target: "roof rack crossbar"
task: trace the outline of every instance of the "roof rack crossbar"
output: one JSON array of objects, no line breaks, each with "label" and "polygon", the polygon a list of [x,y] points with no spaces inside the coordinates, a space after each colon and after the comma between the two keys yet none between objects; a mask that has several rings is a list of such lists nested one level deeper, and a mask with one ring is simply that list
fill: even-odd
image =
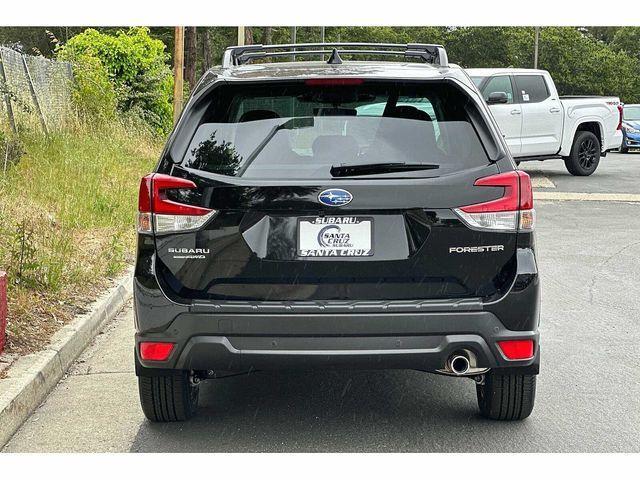
[{"label": "roof rack crossbar", "polygon": [[335,51],[340,55],[391,55],[418,58],[425,62],[444,67],[448,66],[448,60],[446,51],[442,45],[430,44],[394,44],[354,42],[350,43],[338,42],[340,43],[312,43],[269,45],[257,45],[236,46],[227,48],[223,57],[223,67],[227,68],[243,64],[256,58],[293,56],[320,55],[331,54]]}]

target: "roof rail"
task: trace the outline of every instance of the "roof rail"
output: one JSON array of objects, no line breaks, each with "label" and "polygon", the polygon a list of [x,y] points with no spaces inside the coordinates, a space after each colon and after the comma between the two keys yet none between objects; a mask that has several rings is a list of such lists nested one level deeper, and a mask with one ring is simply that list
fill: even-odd
[{"label": "roof rail", "polygon": [[448,59],[446,51],[442,45],[413,43],[405,44],[365,43],[358,42],[349,43],[310,43],[271,45],[249,45],[228,47],[224,53],[222,63],[224,68],[241,65],[257,58],[290,56],[295,60],[295,56],[323,55],[329,55],[328,64],[338,64],[342,63],[341,55],[388,55],[418,58],[425,62],[442,67],[448,67]]}]

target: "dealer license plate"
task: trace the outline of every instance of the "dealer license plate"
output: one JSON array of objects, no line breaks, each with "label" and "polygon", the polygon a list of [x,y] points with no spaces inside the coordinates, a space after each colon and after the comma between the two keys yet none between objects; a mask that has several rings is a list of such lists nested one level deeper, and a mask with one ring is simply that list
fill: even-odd
[{"label": "dealer license plate", "polygon": [[373,229],[373,219],[369,217],[360,217],[340,216],[338,217],[307,217],[298,219],[298,247],[297,254],[301,257],[364,257],[373,255],[372,241]]}]

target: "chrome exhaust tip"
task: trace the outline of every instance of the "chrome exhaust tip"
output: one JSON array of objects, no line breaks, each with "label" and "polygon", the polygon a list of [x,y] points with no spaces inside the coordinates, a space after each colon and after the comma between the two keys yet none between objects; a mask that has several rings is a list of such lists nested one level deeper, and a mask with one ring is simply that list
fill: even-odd
[{"label": "chrome exhaust tip", "polygon": [[448,358],[447,366],[450,371],[456,375],[465,375],[469,371],[470,367],[470,363],[469,358],[465,355],[459,354],[455,354]]}]

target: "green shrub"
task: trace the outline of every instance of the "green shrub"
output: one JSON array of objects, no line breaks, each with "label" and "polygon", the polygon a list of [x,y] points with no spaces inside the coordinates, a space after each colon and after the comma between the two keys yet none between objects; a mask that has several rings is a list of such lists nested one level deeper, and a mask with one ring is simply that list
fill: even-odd
[{"label": "green shrub", "polygon": [[68,59],[73,63],[74,81],[73,100],[81,115],[86,118],[107,121],[113,120],[117,113],[118,99],[114,85],[110,80],[109,74],[99,58],[85,54],[80,54]]},{"label": "green shrub", "polygon": [[[84,82],[84,86],[78,87],[79,92],[85,92],[89,101],[99,90],[94,81],[100,69],[99,64],[103,67],[112,83],[118,110],[125,113],[131,112],[140,116],[157,131],[163,133],[171,129],[172,121],[172,104],[173,76],[167,63],[168,57],[164,43],[149,36],[149,28],[135,27],[125,32],[121,30],[114,35],[99,32],[94,29],[88,29],[72,38],[57,50],[58,58],[72,61],[80,59],[91,68],[85,78],[80,78],[79,82]],[[95,59],[90,64],[88,58]],[[103,79],[98,84],[104,85]]]}]

